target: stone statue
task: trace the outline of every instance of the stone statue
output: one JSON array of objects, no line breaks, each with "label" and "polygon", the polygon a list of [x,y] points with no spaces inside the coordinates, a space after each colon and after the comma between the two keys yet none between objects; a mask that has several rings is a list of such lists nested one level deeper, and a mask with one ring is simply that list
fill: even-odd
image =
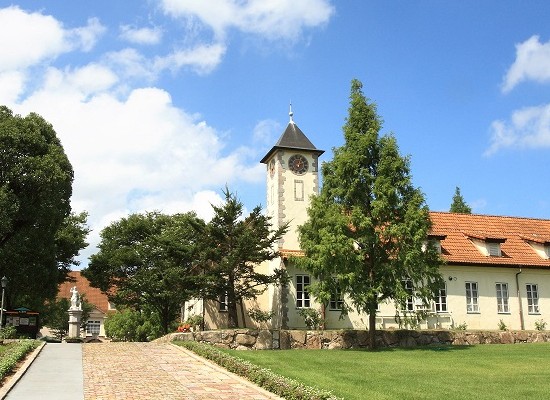
[{"label": "stone statue", "polygon": [[81,310],[81,306],[79,296],[78,290],[77,290],[76,286],[73,286],[70,290],[71,294],[72,292],[71,299],[71,304],[70,309],[77,310]]},{"label": "stone statue", "polygon": [[71,295],[71,303],[70,307],[68,311],[69,317],[69,326],[68,337],[75,338],[80,338],[80,331],[82,311],[80,297],[76,286],[74,286],[70,289]]}]

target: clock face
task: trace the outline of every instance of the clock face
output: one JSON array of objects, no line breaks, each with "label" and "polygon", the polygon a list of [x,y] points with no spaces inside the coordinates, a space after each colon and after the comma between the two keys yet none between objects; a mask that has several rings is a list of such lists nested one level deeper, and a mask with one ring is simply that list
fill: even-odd
[{"label": "clock face", "polygon": [[275,161],[276,160],[272,159],[269,164],[268,167],[269,172],[271,177],[273,177],[275,173]]},{"label": "clock face", "polygon": [[288,162],[290,170],[296,174],[298,175],[302,175],[306,173],[308,169],[308,161],[303,155],[297,154],[290,157]]}]

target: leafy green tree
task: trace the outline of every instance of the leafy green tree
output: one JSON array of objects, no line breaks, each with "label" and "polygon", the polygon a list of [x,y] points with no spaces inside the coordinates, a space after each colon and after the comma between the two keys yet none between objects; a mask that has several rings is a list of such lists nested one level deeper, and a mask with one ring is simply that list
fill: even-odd
[{"label": "leafy green tree", "polygon": [[110,315],[105,321],[105,326],[106,336],[116,341],[141,342],[149,341],[162,335],[161,334],[160,324],[157,318],[152,317],[149,313],[149,318],[146,317],[148,313],[129,309],[124,309]]},{"label": "leafy green tree", "polygon": [[71,265],[76,263],[74,258],[85,245],[85,238],[88,231],[85,225],[86,214],[71,215],[70,199],[72,192],[73,172],[72,167],[52,126],[37,114],[32,113],[25,117],[15,115],[6,106],[0,106],[0,276],[5,276],[9,279],[6,294],[7,307],[23,305],[29,308],[40,310],[46,299],[55,299],[58,284],[66,279],[66,275]]},{"label": "leafy green tree", "polygon": [[150,212],[143,214],[133,214],[109,225],[101,233],[101,239],[98,252],[90,257],[90,265],[81,272],[90,282],[92,286],[99,288],[108,295],[110,300],[118,306],[124,306],[139,311],[148,308],[157,313],[163,333],[168,333],[170,324],[178,315],[181,305],[197,291],[197,245],[195,227],[205,225],[194,213],[167,215],[156,212]]},{"label": "leafy green tree", "polygon": [[268,285],[284,281],[286,275],[283,270],[279,269],[270,274],[259,273],[255,267],[262,262],[276,258],[279,253],[273,250],[275,244],[284,234],[288,228],[286,224],[273,231],[270,217],[265,216],[259,206],[255,207],[249,215],[243,218],[243,204],[226,187],[224,191],[225,203],[221,206],[213,206],[214,216],[204,229],[199,229],[203,251],[200,258],[200,264],[206,275],[206,280],[201,292],[203,298],[219,301],[220,297],[227,299],[228,317],[228,327],[233,328],[238,326],[237,304],[242,304],[242,300],[255,298],[267,289]]},{"label": "leafy green tree", "polygon": [[466,203],[462,195],[459,187],[456,187],[454,197],[453,195],[453,200],[450,208],[450,212],[453,213],[458,213],[471,214],[472,210],[470,206]]},{"label": "leafy green tree", "polygon": [[[43,325],[49,328],[52,332],[55,338],[61,340],[68,335],[69,327],[69,316],[68,311],[71,305],[69,299],[65,298],[61,298],[48,304],[45,311],[42,315],[43,321]],[[82,295],[81,300],[82,313],[81,318],[81,324],[80,328],[84,330],[86,329],[86,324],[92,311],[94,306],[85,300],[87,299]]]},{"label": "leafy green tree", "polygon": [[[443,283],[438,268],[440,264],[439,256],[434,246],[426,246],[430,224],[429,212],[422,193],[412,185],[408,158],[400,156],[395,138],[391,135],[379,136],[382,124],[374,103],[369,103],[363,95],[361,82],[352,80],[349,113],[343,129],[345,141],[344,145],[334,150],[334,160],[323,164],[322,169],[324,183],[320,195],[314,197],[308,210],[309,220],[299,228],[299,239],[305,256],[296,260],[299,266],[311,272],[317,281],[310,286],[310,290],[321,303],[326,304],[335,293],[339,293],[360,313],[367,313],[369,317],[369,343],[371,348],[375,347],[376,312],[379,302],[392,298],[398,309],[406,310],[407,301],[412,295],[427,305]],[[413,293],[409,290],[412,283]],[[411,318],[418,317],[415,313]]]}]

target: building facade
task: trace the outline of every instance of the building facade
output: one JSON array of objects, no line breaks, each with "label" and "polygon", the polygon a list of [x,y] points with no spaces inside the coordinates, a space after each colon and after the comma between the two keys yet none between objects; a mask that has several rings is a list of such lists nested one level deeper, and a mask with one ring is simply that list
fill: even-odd
[{"label": "building facade", "polygon": [[[420,324],[419,328],[442,329],[458,328],[492,330],[500,329],[531,330],[550,321],[550,220],[526,218],[431,212],[432,228],[430,237],[436,244],[444,261],[440,268],[445,283],[432,305],[426,310],[428,317]],[[308,292],[308,286],[315,279],[308,272],[296,268],[290,261],[290,255],[301,255],[297,227],[306,221],[310,197],[319,193],[319,158],[324,152],[316,148],[294,122],[291,111],[289,123],[279,140],[261,160],[266,166],[266,211],[276,228],[289,221],[290,228],[278,244],[281,257],[257,266],[260,271],[269,273],[280,267],[286,268],[291,283],[285,287],[272,286],[260,297],[243,305],[246,327],[255,325],[246,315],[246,309],[256,308],[273,312],[274,316],[267,327],[290,329],[307,327],[299,313],[302,308],[315,308],[325,316],[325,329],[339,329],[343,328],[364,329],[368,328],[368,315],[351,312],[342,318],[341,311],[343,299],[336,298],[327,305],[318,304]],[[222,328],[226,326],[223,303],[204,303],[198,300],[186,305],[184,317],[201,312],[204,317],[206,328]],[[392,302],[381,303],[377,312],[377,328],[399,328],[395,314],[413,312],[424,306],[411,297],[406,310],[397,310]]]}]

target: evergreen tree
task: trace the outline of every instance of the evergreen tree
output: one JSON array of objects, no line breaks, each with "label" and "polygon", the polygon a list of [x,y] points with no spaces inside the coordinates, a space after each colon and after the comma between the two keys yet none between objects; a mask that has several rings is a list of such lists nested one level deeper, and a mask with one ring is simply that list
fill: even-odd
[{"label": "evergreen tree", "polygon": [[276,258],[279,254],[273,250],[274,245],[284,234],[289,227],[285,225],[273,231],[270,218],[263,214],[260,206],[255,207],[249,215],[243,218],[243,204],[226,188],[224,192],[225,202],[221,207],[213,206],[214,216],[204,229],[199,230],[202,244],[204,250],[199,260],[206,275],[206,285],[202,288],[202,298],[218,301],[227,299],[228,327],[233,328],[238,326],[237,305],[246,299],[254,299],[268,288],[268,285],[281,282],[287,275],[280,269],[268,274],[257,271],[257,266],[263,262]]},{"label": "evergreen tree", "polygon": [[[382,123],[374,104],[367,101],[362,92],[362,82],[352,80],[349,113],[344,129],[345,145],[335,149],[333,161],[323,163],[322,170],[324,184],[319,196],[314,197],[308,210],[309,220],[299,228],[300,245],[306,256],[296,260],[298,265],[312,273],[316,280],[309,289],[320,302],[326,304],[336,292],[352,305],[345,304],[344,311],[350,307],[369,315],[369,343],[371,348],[375,347],[376,311],[379,303],[392,298],[398,309],[405,310],[407,301],[412,296],[426,305],[434,298],[436,292],[443,284],[439,271],[440,259],[435,247],[426,245],[431,224],[428,210],[422,192],[412,185],[408,158],[400,156],[395,138],[391,135],[379,137]],[[422,318],[422,315],[410,314],[410,318]]]},{"label": "evergreen tree", "polygon": [[454,197],[453,195],[453,200],[450,208],[450,212],[452,213],[456,213],[471,214],[472,210],[470,206],[466,203],[462,195],[459,187],[456,187]]}]

